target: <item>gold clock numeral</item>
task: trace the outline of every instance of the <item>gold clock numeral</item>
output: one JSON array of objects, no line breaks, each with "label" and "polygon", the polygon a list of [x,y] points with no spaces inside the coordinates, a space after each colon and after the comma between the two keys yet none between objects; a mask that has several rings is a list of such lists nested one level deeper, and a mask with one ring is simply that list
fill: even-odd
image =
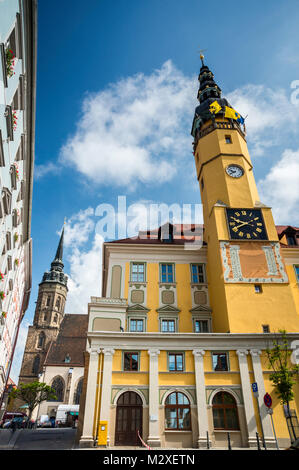
[{"label": "gold clock numeral", "polygon": [[235,222],[230,222],[231,227],[232,226],[235,226]]},{"label": "gold clock numeral", "polygon": [[249,216],[251,217],[252,216],[252,212],[250,212]]},{"label": "gold clock numeral", "polygon": [[262,223],[258,223],[255,225],[259,226],[262,226]]},{"label": "gold clock numeral", "polygon": [[240,213],[239,212],[235,212],[235,215],[239,217],[240,215]]},{"label": "gold clock numeral", "polygon": [[235,232],[237,232],[238,231],[237,227],[234,227],[231,229]]},{"label": "gold clock numeral", "polygon": [[261,232],[263,231],[259,228],[256,228],[256,231],[260,233]]},{"label": "gold clock numeral", "polygon": [[254,218],[254,220],[259,220],[259,217],[255,217],[257,218]]},{"label": "gold clock numeral", "polygon": [[241,231],[237,234],[241,237],[243,237],[244,233]]},{"label": "gold clock numeral", "polygon": [[253,234],[256,238],[257,236],[257,235],[254,231]]},{"label": "gold clock numeral", "polygon": [[248,233],[247,232],[246,236],[249,240],[251,237],[252,236]]},{"label": "gold clock numeral", "polygon": [[241,211],[242,216],[243,215],[246,215],[246,211]]}]

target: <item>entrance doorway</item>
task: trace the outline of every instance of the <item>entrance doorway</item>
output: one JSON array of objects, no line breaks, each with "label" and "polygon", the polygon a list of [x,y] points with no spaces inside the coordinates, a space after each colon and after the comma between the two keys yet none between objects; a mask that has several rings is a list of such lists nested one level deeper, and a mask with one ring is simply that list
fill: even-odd
[{"label": "entrance doorway", "polygon": [[122,394],[117,401],[116,420],[115,445],[138,446],[142,445],[138,435],[138,430],[141,437],[142,437],[142,423],[143,411],[141,399],[137,393],[129,391]]}]

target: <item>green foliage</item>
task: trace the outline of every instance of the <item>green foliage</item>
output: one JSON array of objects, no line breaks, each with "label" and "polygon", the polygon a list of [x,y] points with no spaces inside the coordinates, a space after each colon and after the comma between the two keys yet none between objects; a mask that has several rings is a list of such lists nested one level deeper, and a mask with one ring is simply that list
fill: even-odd
[{"label": "green foliage", "polygon": [[294,399],[293,387],[298,377],[299,369],[299,365],[290,365],[290,357],[293,351],[289,349],[289,344],[286,331],[281,329],[279,338],[273,341],[273,347],[266,349],[269,363],[267,368],[271,368],[274,370],[270,375],[270,379],[275,387],[275,391],[282,404],[289,404],[290,401]]},{"label": "green foliage", "polygon": [[29,418],[31,418],[32,413],[35,407],[41,402],[46,401],[56,400],[55,390],[51,387],[41,382],[36,381],[26,384],[22,383],[15,389],[10,393],[9,398],[18,398],[24,401],[28,405],[29,413]]}]

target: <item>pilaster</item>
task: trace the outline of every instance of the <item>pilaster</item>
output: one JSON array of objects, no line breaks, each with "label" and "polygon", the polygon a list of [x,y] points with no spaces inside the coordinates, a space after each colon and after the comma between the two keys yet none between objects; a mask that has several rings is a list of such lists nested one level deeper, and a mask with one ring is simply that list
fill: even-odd
[{"label": "pilaster", "polygon": [[[204,357],[205,351],[202,349],[195,349],[193,351],[195,366],[196,391],[197,403],[198,427],[199,432],[197,444],[199,448],[207,446],[207,433],[209,429],[208,424],[208,417],[206,401],[205,381],[204,372],[203,355]],[[211,442],[208,443],[211,445]]]},{"label": "pilaster", "polygon": [[82,434],[79,444],[80,447],[92,447],[94,444],[93,428],[94,420],[95,405],[97,386],[97,377],[99,358],[99,352],[100,352],[98,348],[91,348],[89,351],[90,356],[89,363],[87,385],[84,419]]},{"label": "pilaster", "polygon": [[241,381],[244,404],[248,435],[248,447],[256,447],[256,438],[257,426],[254,411],[254,407],[252,399],[251,386],[249,376],[248,364],[247,359],[248,351],[244,349],[236,350],[238,356]]},{"label": "pilaster", "polygon": [[150,357],[149,366],[149,428],[148,445],[152,447],[161,447],[161,443],[159,425],[159,391],[158,368],[158,357],[161,351],[157,349],[152,349],[147,351]]}]

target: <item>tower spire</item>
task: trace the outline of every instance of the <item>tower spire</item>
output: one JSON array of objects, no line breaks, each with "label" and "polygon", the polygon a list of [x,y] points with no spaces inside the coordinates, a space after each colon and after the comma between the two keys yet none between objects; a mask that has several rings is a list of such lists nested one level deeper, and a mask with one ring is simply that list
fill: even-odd
[{"label": "tower spire", "polygon": [[58,282],[66,286],[67,284],[68,277],[64,274],[63,270],[64,266],[63,261],[63,253],[64,231],[64,227],[63,227],[60,238],[59,242],[54,259],[51,264],[50,272],[45,272],[43,276],[42,282]]},{"label": "tower spire", "polygon": [[63,256],[63,250],[64,232],[64,227],[63,227],[60,239],[56,253],[54,260],[61,260],[62,262]]}]

